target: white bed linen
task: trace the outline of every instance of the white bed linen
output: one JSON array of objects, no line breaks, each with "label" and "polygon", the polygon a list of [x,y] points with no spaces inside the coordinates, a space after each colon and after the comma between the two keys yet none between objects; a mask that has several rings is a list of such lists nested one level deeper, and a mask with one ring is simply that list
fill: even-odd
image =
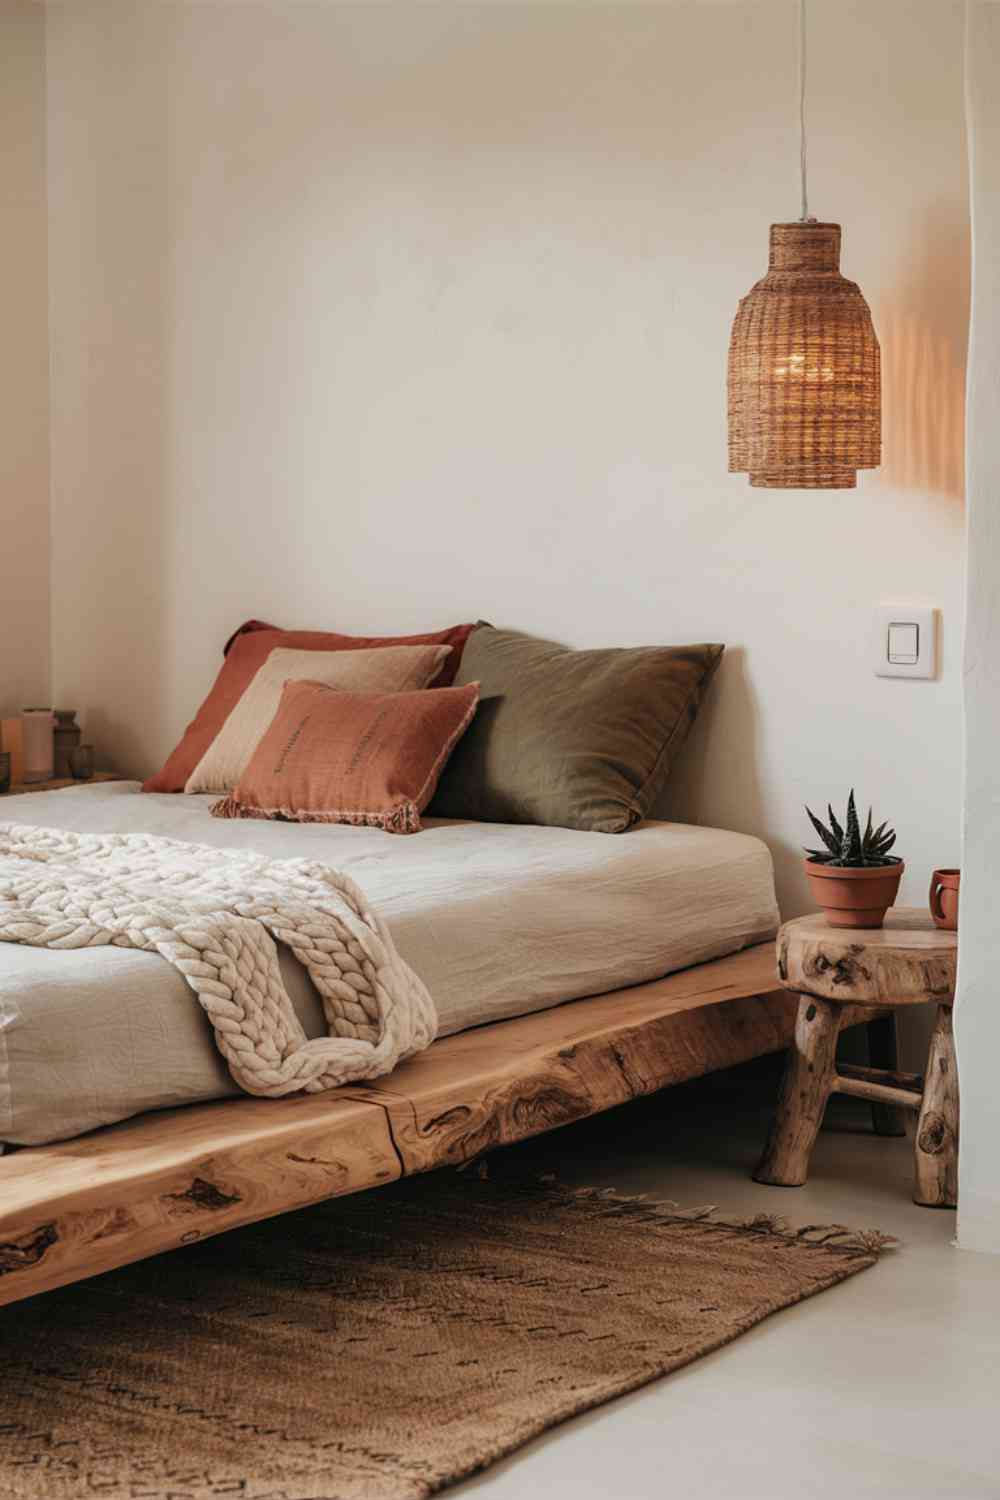
[{"label": "white bed linen", "polygon": [[[528,826],[430,820],[422,833],[404,837],[350,826],[211,819],[212,796],[141,794],[135,782],[120,782],[0,799],[0,819],[87,832],[148,832],[220,847],[253,848],[276,858],[308,856],[350,873],[385,917],[402,956],[425,982],[438,1009],[441,1035],[647,980],[771,938],[778,921],[769,851],[753,837],[685,825],[649,822],[619,836]],[[154,954],[108,947],[60,952],[0,944],[0,1141],[28,1144],[63,1139],[145,1110],[237,1093],[196,999],[175,969]],[[283,974],[308,1036],[322,1035],[325,1024],[315,991],[297,961],[282,953]]]}]

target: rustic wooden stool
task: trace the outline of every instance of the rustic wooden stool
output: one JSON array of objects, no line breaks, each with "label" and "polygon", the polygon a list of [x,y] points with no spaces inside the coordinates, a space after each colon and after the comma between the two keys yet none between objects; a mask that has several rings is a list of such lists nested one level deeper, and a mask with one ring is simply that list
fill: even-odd
[{"label": "rustic wooden stool", "polygon": [[[914,1202],[922,1206],[955,1208],[957,1201],[957,1163],[959,1128],[959,1092],[952,1026],[958,934],[936,928],[926,910],[896,907],[888,912],[883,929],[859,930],[831,928],[820,913],[785,923],[777,939],[780,984],[800,995],[796,1027],[779,1096],[774,1125],[753,1179],[766,1184],[797,1187],[806,1181],[811,1152],[831,1093],[841,1093],[871,1101],[874,1107],[919,1111],[914,1147],[916,1180]],[[836,1049],[843,1004],[893,1007],[932,1002],[938,1007],[924,1076],[897,1072],[894,1058],[880,1057],[889,1067],[836,1066]],[[884,1114],[875,1127],[893,1134],[893,1118]]]}]

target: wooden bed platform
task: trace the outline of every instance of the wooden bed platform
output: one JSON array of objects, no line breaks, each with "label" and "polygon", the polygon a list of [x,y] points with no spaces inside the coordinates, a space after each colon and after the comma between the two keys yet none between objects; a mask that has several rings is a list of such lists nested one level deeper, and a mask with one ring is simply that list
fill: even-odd
[{"label": "wooden bed platform", "polygon": [[[457,1034],[403,1065],[377,1086],[349,1086],[334,1092],[275,1100],[244,1098],[148,1114],[56,1145],[25,1148],[0,1157],[0,1304],[9,1303],[239,1225],[440,1166],[465,1163],[488,1149],[540,1133],[664,1087],[786,1047],[792,1035],[797,998],[776,987],[774,946],[767,943],[650,983]],[[844,1006],[844,1026],[882,1015],[881,1010]]]}]

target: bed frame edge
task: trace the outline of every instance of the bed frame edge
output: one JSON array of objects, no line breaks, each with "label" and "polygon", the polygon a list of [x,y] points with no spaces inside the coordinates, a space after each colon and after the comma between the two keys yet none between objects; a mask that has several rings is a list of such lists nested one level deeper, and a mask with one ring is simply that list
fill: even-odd
[{"label": "bed frame edge", "polygon": [[[149,1114],[57,1145],[24,1148],[0,1159],[0,1306],[253,1221],[442,1166],[464,1164],[486,1151],[561,1126],[663,1087],[785,1048],[793,1032],[796,998],[775,987],[774,947],[770,942],[652,982],[448,1037],[398,1069],[382,1084],[277,1100],[243,1098]],[[880,1011],[847,1007],[844,1025],[872,1020]]]}]

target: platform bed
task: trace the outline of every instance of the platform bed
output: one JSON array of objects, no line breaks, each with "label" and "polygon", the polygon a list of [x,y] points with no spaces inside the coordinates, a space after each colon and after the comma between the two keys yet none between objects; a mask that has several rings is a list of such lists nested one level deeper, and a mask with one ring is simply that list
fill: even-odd
[{"label": "platform bed", "polygon": [[[244,1098],[153,1113],[61,1143],[20,1149],[0,1158],[0,1304],[9,1303],[259,1219],[446,1165],[464,1164],[494,1147],[530,1137],[659,1089],[787,1047],[792,1034],[797,998],[775,987],[774,946],[767,943],[656,981],[453,1035],[405,1064],[377,1086],[351,1086],[330,1093],[275,1100]],[[874,1008],[844,1007],[843,1026],[872,1021],[885,1013]]]}]

